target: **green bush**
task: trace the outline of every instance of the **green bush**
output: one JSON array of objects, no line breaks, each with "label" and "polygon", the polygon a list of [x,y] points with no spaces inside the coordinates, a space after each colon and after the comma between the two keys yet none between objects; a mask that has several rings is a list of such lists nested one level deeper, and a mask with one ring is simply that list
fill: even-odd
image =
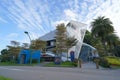
[{"label": "green bush", "polygon": [[106,57],[106,58],[108,62],[111,66],[120,66],[120,58],[116,57],[112,57],[114,56],[110,57]]},{"label": "green bush", "polygon": [[32,59],[32,63],[38,63],[38,60],[36,59]]},{"label": "green bush", "polygon": [[99,65],[105,68],[110,68],[110,65],[106,58],[100,58],[100,60]]}]

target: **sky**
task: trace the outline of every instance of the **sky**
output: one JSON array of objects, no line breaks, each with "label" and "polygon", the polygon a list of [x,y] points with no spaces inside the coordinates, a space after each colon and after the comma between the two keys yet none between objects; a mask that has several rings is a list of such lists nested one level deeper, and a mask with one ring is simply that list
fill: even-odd
[{"label": "sky", "polygon": [[119,26],[120,20],[120,0],[0,0],[0,50],[5,49],[7,45],[10,45],[10,41],[16,41],[21,43],[22,46],[22,43],[29,43],[30,41],[28,37],[24,32],[24,31],[28,31],[31,38],[31,39],[35,39],[55,29],[57,24],[64,23],[66,23],[65,24],[71,20],[79,21],[88,25],[88,30],[90,27],[90,23],[99,16],[105,16],[105,17],[110,19],[113,23],[114,29],[115,29],[115,33],[120,37],[120,30]]}]

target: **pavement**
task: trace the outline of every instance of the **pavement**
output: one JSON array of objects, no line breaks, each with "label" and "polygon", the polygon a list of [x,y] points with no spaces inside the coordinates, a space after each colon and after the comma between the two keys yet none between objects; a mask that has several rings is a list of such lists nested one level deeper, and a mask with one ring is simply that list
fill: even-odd
[{"label": "pavement", "polygon": [[100,67],[100,69],[96,69],[95,64],[93,63],[86,63],[82,65],[82,68],[71,68],[55,67],[48,67],[32,66],[0,66],[0,75],[1,75],[12,78],[15,80],[120,80],[120,69],[105,69]]}]

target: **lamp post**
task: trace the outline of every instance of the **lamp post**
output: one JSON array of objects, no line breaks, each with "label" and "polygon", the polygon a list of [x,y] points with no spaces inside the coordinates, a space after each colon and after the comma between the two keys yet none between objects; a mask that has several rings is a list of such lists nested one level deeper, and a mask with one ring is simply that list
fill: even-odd
[{"label": "lamp post", "polygon": [[[30,40],[30,45],[32,41],[30,36],[28,32],[27,31],[23,32],[27,35],[28,35],[28,36]],[[31,49],[29,47],[30,51],[30,65],[32,62],[32,56]]]}]

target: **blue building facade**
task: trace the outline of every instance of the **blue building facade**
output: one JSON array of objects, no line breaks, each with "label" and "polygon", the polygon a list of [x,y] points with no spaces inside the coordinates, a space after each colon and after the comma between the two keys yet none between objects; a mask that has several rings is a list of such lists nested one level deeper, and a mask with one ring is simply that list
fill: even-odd
[{"label": "blue building facade", "polygon": [[18,62],[21,64],[25,64],[29,63],[30,57],[31,59],[35,59],[39,62],[37,63],[40,63],[41,54],[40,50],[21,50],[19,54]]}]

